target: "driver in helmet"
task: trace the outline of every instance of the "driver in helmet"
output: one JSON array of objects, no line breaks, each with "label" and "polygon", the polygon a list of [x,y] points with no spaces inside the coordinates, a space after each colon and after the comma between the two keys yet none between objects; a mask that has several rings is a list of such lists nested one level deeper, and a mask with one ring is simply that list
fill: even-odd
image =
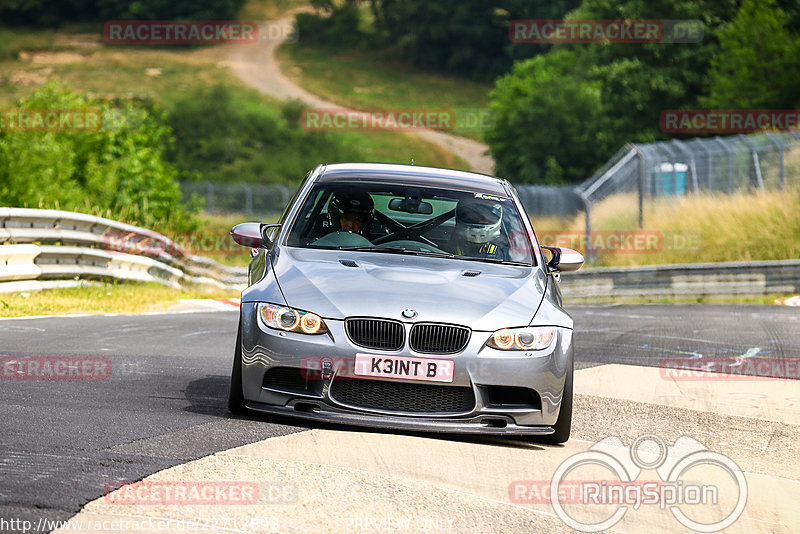
[{"label": "driver in helmet", "polygon": [[500,243],[503,208],[500,203],[475,200],[460,200],[456,208],[453,252],[458,255],[479,258],[496,259],[506,261],[509,257],[507,243]]},{"label": "driver in helmet", "polygon": [[358,234],[366,237],[371,227],[374,216],[374,204],[370,195],[363,191],[346,191],[334,193],[329,203],[328,212],[332,231],[343,231]]}]

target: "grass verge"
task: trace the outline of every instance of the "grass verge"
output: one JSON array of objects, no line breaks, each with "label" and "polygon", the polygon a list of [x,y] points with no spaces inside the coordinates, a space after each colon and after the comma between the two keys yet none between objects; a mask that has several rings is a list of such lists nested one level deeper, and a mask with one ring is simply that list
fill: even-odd
[{"label": "grass verge", "polygon": [[[191,254],[208,257],[222,264],[237,267],[247,267],[251,260],[249,248],[238,245],[229,237],[230,231],[233,226],[246,222],[253,222],[272,223],[277,222],[281,214],[277,213],[268,213],[261,216],[244,214],[211,214],[207,213],[202,215],[202,222],[196,238],[188,243],[195,243],[197,248],[189,247]],[[172,239],[180,244],[179,240]]]},{"label": "grass verge", "polygon": [[[191,47],[179,46],[164,47],[111,45],[102,41],[102,25],[90,25],[54,31],[22,31],[0,28],[0,106],[12,107],[17,99],[28,95],[35,89],[54,79],[79,91],[103,98],[151,98],[169,111],[180,99],[200,88],[222,83],[233,92],[236,104],[243,109],[258,107],[277,117],[282,114],[282,103],[247,86],[231,73],[226,64],[230,50],[224,46]],[[465,162],[442,148],[402,132],[334,133],[351,152],[361,155],[356,160],[372,162],[407,162],[414,158],[418,164],[464,168]],[[275,3],[251,2],[243,13],[244,18],[259,18],[279,14],[300,4],[292,0]],[[318,161],[325,155],[309,156],[307,147],[297,147],[299,158],[305,153],[308,160],[304,167],[309,170],[319,163],[332,161]],[[284,178],[295,178],[298,182],[302,176]]]},{"label": "grass verge", "polygon": [[177,290],[155,283],[114,282],[110,283],[86,284],[79,287],[44,290],[43,291],[0,294],[0,317],[12,317],[71,314],[136,313],[165,310],[182,299],[209,298],[230,298],[239,296],[239,292],[222,290],[211,292],[195,290]]},{"label": "grass verge", "polygon": [[301,41],[294,43],[288,43],[279,48],[278,55],[284,74],[312,93],[332,102],[351,108],[368,110],[407,109],[442,110],[471,110],[460,113],[465,119],[458,122],[461,126],[451,133],[482,141],[482,133],[480,125],[471,126],[465,125],[466,117],[479,118],[478,112],[486,110],[489,102],[488,94],[492,86],[460,78],[419,71],[407,63],[391,59],[381,52],[362,50],[339,50],[313,43]]},{"label": "grass verge", "polygon": [[[745,304],[768,305],[777,305],[776,299],[785,299],[794,295],[762,295],[758,296],[715,296],[655,297],[651,298],[641,297],[628,297],[577,299],[564,298],[564,305],[568,309],[572,306],[609,305],[635,305],[658,304]],[[569,273],[561,278],[568,280]]]},{"label": "grass verge", "polygon": [[[626,266],[716,262],[800,259],[800,189],[751,194],[727,195],[692,195],[675,199],[660,199],[645,202],[643,227],[639,230],[636,194],[612,196],[591,208],[593,234],[589,236],[594,245],[601,247],[592,266]],[[545,218],[533,219],[534,228],[543,244],[558,244],[585,252],[585,238],[583,213],[572,219]],[[644,240],[628,242],[629,246],[614,248],[617,243],[636,233],[643,234]]]}]

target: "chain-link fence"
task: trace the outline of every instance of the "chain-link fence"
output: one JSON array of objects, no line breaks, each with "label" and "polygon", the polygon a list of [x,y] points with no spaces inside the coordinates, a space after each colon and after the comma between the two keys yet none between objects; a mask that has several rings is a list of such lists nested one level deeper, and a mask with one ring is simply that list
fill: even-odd
[{"label": "chain-link fence", "polygon": [[[643,144],[630,144],[625,146],[590,178],[574,188],[574,192],[581,199],[582,207],[566,216],[584,212],[586,235],[591,235],[592,225],[591,216],[592,206],[614,195],[634,194],[638,201],[638,212],[639,228],[643,226],[645,199],[679,197],[704,192],[730,195],[758,191],[781,190],[788,185],[800,186],[800,133],[793,131],[786,133],[764,133],[707,138],[697,138],[685,141],[676,140]],[[530,215],[555,215],[555,211],[534,211]]]},{"label": "chain-link fence", "polygon": [[[209,213],[232,213],[259,216],[282,212],[296,188],[277,184],[266,185],[239,183],[214,183],[206,181],[181,182],[181,189],[185,203],[194,197],[200,204],[202,210]],[[529,214],[574,215],[583,210],[584,203],[573,186],[543,186],[523,185],[516,188],[522,202]]]},{"label": "chain-link fence", "polygon": [[[562,216],[567,218],[585,212],[587,236],[591,233],[591,206],[613,195],[632,194],[638,199],[639,222],[641,227],[645,199],[660,197],[677,197],[703,192],[730,194],[753,191],[779,190],[790,184],[800,185],[800,134],[796,132],[784,133],[766,133],[625,145],[589,179],[576,186],[547,186],[517,185],[516,189],[529,215],[536,217]],[[296,188],[284,185],[232,184],[201,182],[183,182],[181,186],[185,199],[197,195],[206,211],[214,213],[227,212],[261,215],[281,213]]]},{"label": "chain-link fence", "polygon": [[214,183],[205,181],[181,182],[181,189],[184,201],[189,201],[194,197],[199,201],[202,209],[209,213],[232,213],[262,216],[271,215],[282,212],[296,189],[289,186],[276,184],[220,183]]},{"label": "chain-link fence", "polygon": [[800,147],[800,133],[766,133],[708,138],[698,138],[686,141],[676,140],[646,144],[630,144],[622,149],[590,179],[577,186],[576,191],[586,203],[593,204],[613,194],[635,191],[644,197],[679,196],[702,192],[733,194],[758,190],[780,190],[789,182],[800,183],[800,160],[787,169],[786,154]]}]

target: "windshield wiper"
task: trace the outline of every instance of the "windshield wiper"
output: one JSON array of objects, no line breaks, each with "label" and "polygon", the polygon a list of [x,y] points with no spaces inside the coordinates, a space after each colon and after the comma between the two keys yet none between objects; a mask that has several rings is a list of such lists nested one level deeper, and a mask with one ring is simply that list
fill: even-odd
[{"label": "windshield wiper", "polygon": [[470,256],[457,256],[457,258],[469,261],[483,262],[506,265],[510,265],[530,267],[533,265],[527,263],[509,260],[502,260],[494,258],[481,258]]},{"label": "windshield wiper", "polygon": [[425,256],[449,258],[453,259],[458,257],[456,255],[444,252],[417,250],[401,247],[385,247],[378,245],[374,246],[345,246],[337,247],[337,250],[376,252],[385,252],[399,254],[405,254],[421,256]]},{"label": "windshield wiper", "polygon": [[522,262],[507,260],[503,260],[492,258],[481,258],[472,256],[460,255],[444,252],[417,250],[410,249],[403,247],[384,247],[377,245],[375,246],[345,246],[337,247],[336,250],[358,251],[371,252],[384,252],[398,254],[406,254],[420,256],[438,257],[452,259],[457,259],[469,261],[483,262],[506,265],[525,266],[530,268],[530,264]]}]

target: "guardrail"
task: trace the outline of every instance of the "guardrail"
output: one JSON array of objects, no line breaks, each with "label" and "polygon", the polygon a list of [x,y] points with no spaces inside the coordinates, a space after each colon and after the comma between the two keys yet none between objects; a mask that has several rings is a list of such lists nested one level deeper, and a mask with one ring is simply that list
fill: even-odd
[{"label": "guardrail", "polygon": [[0,292],[78,285],[76,280],[109,279],[156,282],[175,288],[198,286],[227,289],[241,289],[246,285],[247,269],[223,266],[207,258],[191,255],[168,238],[153,231],[99,217],[66,211],[19,208],[0,208]]},{"label": "guardrail", "polygon": [[[78,285],[76,280],[111,279],[157,282],[173,287],[200,286],[229,289],[242,289],[246,283],[247,269],[223,266],[207,258],[191,255],[165,236],[149,230],[98,217],[66,211],[17,208],[0,208],[0,292]],[[565,300],[575,302],[622,297],[637,298],[712,296],[746,296],[800,293],[800,260],[693,264],[614,268],[593,268],[563,275],[561,285]]]},{"label": "guardrail", "polygon": [[705,296],[756,296],[776,294],[797,294],[800,290],[800,260],[782,260],[776,261],[708,263],[615,268],[592,268],[561,276],[561,288],[566,302],[576,302],[619,297],[636,298],[686,297]]}]

